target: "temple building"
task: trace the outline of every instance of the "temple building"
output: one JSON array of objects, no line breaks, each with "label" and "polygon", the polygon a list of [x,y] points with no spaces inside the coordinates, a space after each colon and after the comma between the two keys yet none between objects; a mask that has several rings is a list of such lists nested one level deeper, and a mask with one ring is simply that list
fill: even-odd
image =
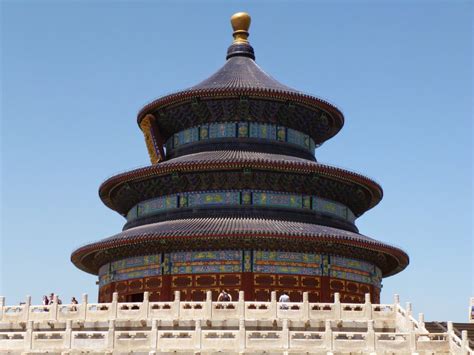
[{"label": "temple building", "polygon": [[181,300],[198,301],[205,299],[207,291],[212,291],[213,299],[225,287],[236,300],[239,291],[244,291],[246,300],[268,301],[272,292],[288,292],[292,301],[300,302],[306,292],[309,302],[332,302],[337,292],[342,302],[363,303],[368,293],[372,303],[380,302],[382,279],[402,271],[409,263],[408,255],[401,249],[360,234],[354,221],[379,203],[383,195],[380,185],[366,177],[350,171],[319,163],[315,153],[320,145],[337,134],[344,125],[344,116],[338,108],[326,101],[285,86],[263,71],[256,63],[254,50],[248,41],[250,18],[245,12],[232,16],[233,42],[227,50],[226,63],[207,79],[188,89],[159,98],[142,108],[138,115],[138,125],[144,135],[152,165],[112,176],[99,187],[99,194],[104,204],[127,219],[122,232],[73,251],[71,260],[78,268],[99,277],[99,302],[110,302],[115,291],[119,301],[141,301],[146,291],[150,301],[171,301],[176,290],[181,292]]},{"label": "temple building", "polygon": [[[87,293],[67,304],[60,303],[57,295],[39,305],[32,304],[31,295],[18,305],[8,305],[0,295],[0,354],[77,354],[203,354],[332,354],[359,354],[474,355],[474,323],[426,322],[423,313],[414,315],[411,303],[402,306],[398,294],[391,303],[380,304],[381,278],[397,274],[408,265],[409,259],[404,251],[359,233],[354,221],[382,199],[382,188],[364,176],[316,162],[315,149],[342,129],[344,117],[337,108],[325,101],[284,86],[268,75],[256,64],[254,51],[247,39],[251,19],[245,12],[233,15],[234,43],[228,48],[226,64],[208,79],[189,89],[160,98],[144,107],[138,114],[138,124],[144,135],[151,161],[150,166],[113,176],[101,185],[99,192],[103,203],[127,218],[122,232],[75,250],[70,258],[77,267],[99,277],[99,303],[90,303]],[[232,300],[215,299],[220,289],[229,289]],[[474,321],[474,297],[469,307],[470,319]],[[289,293],[290,301],[278,298],[284,291]]]}]

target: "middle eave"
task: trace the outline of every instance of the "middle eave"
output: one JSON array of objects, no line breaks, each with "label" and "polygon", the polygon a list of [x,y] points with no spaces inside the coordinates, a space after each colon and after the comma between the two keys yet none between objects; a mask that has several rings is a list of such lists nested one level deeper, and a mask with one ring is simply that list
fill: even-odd
[{"label": "middle eave", "polygon": [[294,174],[314,174],[340,181],[352,183],[358,185],[370,193],[370,199],[367,210],[373,207],[382,199],[383,191],[380,185],[374,181],[362,175],[350,171],[304,159],[284,155],[243,151],[212,151],[197,153],[179,157],[153,165],[133,170],[113,176],[104,182],[99,189],[100,199],[110,208],[124,215],[129,211],[118,210],[111,197],[115,189],[127,183],[145,180],[149,178],[167,175],[175,173],[198,172],[205,172],[248,169],[255,170],[286,172]]}]

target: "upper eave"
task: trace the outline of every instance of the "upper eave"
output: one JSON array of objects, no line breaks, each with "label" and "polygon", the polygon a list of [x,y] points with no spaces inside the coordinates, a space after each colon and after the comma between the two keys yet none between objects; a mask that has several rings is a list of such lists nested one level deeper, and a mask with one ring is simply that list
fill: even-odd
[{"label": "upper eave", "polygon": [[302,105],[310,109],[322,110],[330,114],[332,118],[336,121],[335,127],[325,139],[326,140],[332,137],[340,131],[344,124],[344,115],[337,107],[324,100],[313,96],[298,92],[288,91],[282,91],[270,88],[246,87],[235,88],[225,87],[221,88],[196,89],[192,88],[167,95],[159,98],[144,106],[139,112],[137,116],[137,121],[139,125],[145,116],[158,110],[173,106],[198,98],[202,100],[207,99],[217,99],[247,97],[251,98],[290,102]]},{"label": "upper eave", "polygon": [[321,108],[333,114],[339,119],[340,127],[344,124],[344,117],[341,111],[334,105],[326,101],[311,95],[306,94],[285,85],[281,83],[263,70],[253,59],[243,56],[235,56],[227,60],[223,66],[208,78],[196,85],[192,87],[157,99],[142,108],[138,114],[138,123],[140,123],[142,118],[151,111],[155,110],[160,107],[164,107],[176,104],[192,97],[211,98],[223,96],[253,96],[261,98],[279,100],[287,100],[311,107]]}]

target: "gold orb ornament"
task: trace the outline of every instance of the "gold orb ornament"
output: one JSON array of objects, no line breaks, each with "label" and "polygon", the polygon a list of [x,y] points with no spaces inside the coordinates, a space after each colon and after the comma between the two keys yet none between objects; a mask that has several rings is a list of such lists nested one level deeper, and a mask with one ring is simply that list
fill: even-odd
[{"label": "gold orb ornament", "polygon": [[231,22],[233,30],[234,43],[248,43],[247,39],[249,35],[248,31],[251,23],[251,18],[249,14],[245,12],[239,12],[234,14],[231,18]]}]

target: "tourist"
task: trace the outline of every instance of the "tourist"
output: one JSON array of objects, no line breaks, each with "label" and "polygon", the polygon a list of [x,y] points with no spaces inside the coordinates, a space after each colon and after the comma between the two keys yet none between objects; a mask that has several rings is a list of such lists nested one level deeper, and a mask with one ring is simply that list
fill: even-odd
[{"label": "tourist", "polygon": [[[50,303],[47,295],[44,295],[42,299],[42,303],[44,306],[48,306]],[[44,312],[48,312],[49,311],[48,307],[44,307],[43,310]]]},{"label": "tourist", "polygon": [[231,296],[226,289],[223,289],[219,295],[217,301],[220,302],[230,302],[232,301],[232,297]]},{"label": "tourist", "polygon": [[54,294],[55,293],[51,293],[49,297],[49,305],[50,305],[54,304],[55,298],[57,299],[57,303],[58,305],[62,304],[62,302],[59,298],[59,296]]},{"label": "tourist", "polygon": [[75,306],[76,304],[77,306],[78,302],[75,297],[72,297],[71,301],[72,307],[71,306],[71,311],[77,311],[77,307]]},{"label": "tourist", "polygon": [[[279,303],[286,303],[290,302],[290,298],[287,292],[283,291],[283,292],[279,298]],[[282,304],[281,306],[280,304],[280,309],[288,309],[288,305],[284,304]]]}]

